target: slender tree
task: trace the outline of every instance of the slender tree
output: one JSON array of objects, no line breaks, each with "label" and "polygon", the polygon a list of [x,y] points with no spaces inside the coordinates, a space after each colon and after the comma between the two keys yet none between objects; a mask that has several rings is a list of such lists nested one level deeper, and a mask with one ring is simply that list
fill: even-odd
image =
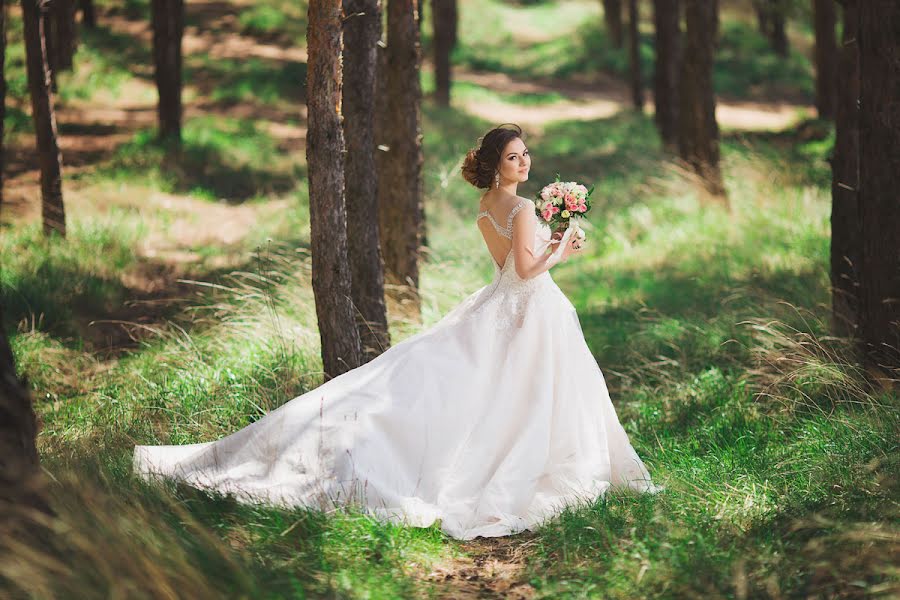
[{"label": "slender tree", "polygon": [[382,21],[380,0],[344,0],[343,111],[343,129],[347,148],[345,166],[347,220],[349,262],[351,267],[351,295],[356,308],[356,318],[363,351],[362,360],[367,362],[391,346],[384,297],[384,275],[378,231],[377,173],[375,159],[374,120],[376,87],[377,45],[381,37],[381,25]]},{"label": "slender tree", "polygon": [[779,56],[785,57],[788,53],[788,41],[785,30],[787,5],[786,0],[754,0],[754,6],[757,14],[759,30],[769,39],[770,45]]},{"label": "slender tree", "polygon": [[182,42],[185,20],[183,0],[152,0],[152,13],[154,76],[158,93],[158,106],[159,138],[178,146],[181,142],[182,101]]},{"label": "slender tree", "polygon": [[420,318],[419,279],[419,256],[424,236],[424,209],[421,177],[422,161],[420,118],[421,90],[419,80],[419,33],[416,6],[414,0],[391,0],[387,6],[387,40],[380,77],[384,78],[379,105],[382,109],[376,121],[378,143],[382,151],[377,154],[378,174],[379,222],[387,282],[397,291],[397,300],[407,307],[414,318]]},{"label": "slender tree", "polygon": [[94,4],[93,0],[80,0],[79,3],[82,14],[82,23],[84,27],[91,29],[96,28],[96,17]]},{"label": "slender tree", "polygon": [[4,331],[0,327],[0,520],[8,515],[6,507],[24,505],[45,511],[49,510],[41,492],[41,481],[36,441],[38,425],[27,386],[17,377],[12,353]]},{"label": "slender tree", "polygon": [[671,149],[675,149],[677,138],[678,114],[678,75],[681,41],[679,10],[679,0],[654,0],[655,42],[656,49],[655,58],[654,87],[655,121],[664,145]]},{"label": "slender tree", "polygon": [[76,13],[76,5],[75,0],[51,0],[52,27],[55,52],[59,71],[70,71],[73,66],[73,59],[77,46]]},{"label": "slender tree", "polygon": [[820,118],[829,119],[834,118],[837,98],[837,86],[835,77],[837,56],[837,49],[835,32],[836,20],[836,6],[834,0],[813,0],[813,6],[815,37],[816,98],[816,106]]},{"label": "slender tree", "polygon": [[712,81],[713,58],[715,42],[716,5],[708,0],[683,0],[685,7],[685,19],[686,29],[684,50],[681,61],[679,77],[679,136],[678,143],[680,156],[701,179],[709,194],[720,201],[728,204],[719,164],[719,135],[715,112],[715,97]]},{"label": "slender tree", "polygon": [[624,40],[623,29],[621,0],[602,0],[605,24],[608,33],[613,44],[616,48],[622,48]]},{"label": "slender tree", "polygon": [[41,0],[22,0],[22,15],[23,19],[27,77],[31,99],[33,120],[36,137],[41,176],[42,216],[44,233],[48,235],[53,231],[65,237],[66,227],[62,188],[62,160],[57,138],[57,130],[52,98],[51,86],[45,45],[46,19]]},{"label": "slender tree", "polygon": [[449,106],[450,100],[451,74],[451,54],[456,43],[458,15],[456,0],[432,0],[432,14],[434,57],[436,86],[435,93],[436,102],[443,106]]},{"label": "slender tree", "polygon": [[859,183],[858,204],[861,232],[860,298],[859,326],[868,366],[900,370],[900,202],[897,197],[900,186],[900,59],[900,4],[894,0],[866,0],[857,3],[859,62]]},{"label": "slender tree", "polygon": [[0,205],[2,205],[4,196],[4,181],[3,176],[5,165],[5,130],[4,126],[6,113],[5,109],[6,93],[5,66],[6,38],[6,4],[4,2],[0,4]]},{"label": "slender tree", "polygon": [[639,111],[643,111],[644,99],[643,77],[640,56],[639,9],[637,0],[628,0],[629,18],[629,59],[632,99],[635,109]]},{"label": "slender tree", "polygon": [[341,0],[311,0],[308,10],[307,45],[308,51],[307,86],[308,127],[306,152],[309,176],[309,194],[312,264],[312,284],[316,306],[324,372],[327,378],[332,378],[361,365],[361,347],[358,329],[353,325],[355,317],[351,293],[351,273],[348,258],[347,235],[347,217],[344,199],[344,144],[341,126],[341,92],[342,78],[341,55],[342,36],[341,27]]},{"label": "slender tree", "polygon": [[833,328],[838,335],[853,335],[857,333],[859,305],[859,275],[862,243],[858,208],[859,178],[859,61],[858,28],[856,0],[844,1],[844,16],[843,37],[837,59],[837,69],[840,85],[836,85],[837,95],[835,118],[835,140],[832,168],[831,246],[830,250]]}]

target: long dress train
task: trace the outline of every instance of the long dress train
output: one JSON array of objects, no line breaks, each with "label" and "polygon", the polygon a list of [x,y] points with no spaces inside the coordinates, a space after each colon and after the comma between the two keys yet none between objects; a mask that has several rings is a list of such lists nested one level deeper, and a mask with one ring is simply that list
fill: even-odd
[{"label": "long dress train", "polygon": [[[495,261],[494,281],[472,293],[433,326],[393,346],[378,357],[290,401],[250,425],[217,441],[181,446],[136,446],[134,453],[134,469],[144,477],[162,476],[179,479],[196,487],[234,494],[239,500],[289,506],[308,506],[327,510],[351,502],[378,518],[425,528],[440,518],[442,531],[457,539],[508,535],[536,527],[568,505],[590,501],[615,486],[652,494],[666,488],[653,484],[645,466],[632,447],[612,405],[603,376],[584,339],[575,308],[547,272],[525,281],[517,275],[512,251],[501,268]],[[533,248],[537,256],[544,253],[550,241],[550,228],[538,221]]]}]

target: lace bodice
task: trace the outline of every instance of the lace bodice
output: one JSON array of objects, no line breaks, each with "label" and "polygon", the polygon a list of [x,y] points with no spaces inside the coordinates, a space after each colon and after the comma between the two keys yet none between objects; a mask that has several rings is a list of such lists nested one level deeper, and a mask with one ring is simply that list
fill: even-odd
[{"label": "lace bodice", "polygon": [[[491,257],[495,270],[494,281],[485,289],[485,294],[478,306],[471,311],[471,315],[477,315],[499,304],[503,309],[494,312],[495,316],[493,324],[497,332],[511,332],[523,324],[526,312],[533,302],[544,302],[538,296],[549,293],[563,298],[565,297],[552,280],[550,273],[546,271],[533,278],[522,279],[516,271],[513,251],[510,247],[502,267]],[[523,199],[513,207],[506,219],[506,227],[501,227],[488,211],[479,212],[477,219],[487,216],[499,234],[508,239],[512,240],[512,220],[518,212],[532,203]],[[551,228],[540,219],[536,219],[536,226],[532,248],[535,255],[539,256],[545,253],[551,241]],[[571,305],[566,298],[564,303]]]},{"label": "lace bodice", "polygon": [[476,223],[481,218],[487,216],[497,232],[504,237],[511,240],[512,238],[512,222],[515,216],[521,209],[526,207],[530,203],[526,200],[522,199],[511,209],[507,219],[505,227],[501,227],[488,210],[477,213]]}]

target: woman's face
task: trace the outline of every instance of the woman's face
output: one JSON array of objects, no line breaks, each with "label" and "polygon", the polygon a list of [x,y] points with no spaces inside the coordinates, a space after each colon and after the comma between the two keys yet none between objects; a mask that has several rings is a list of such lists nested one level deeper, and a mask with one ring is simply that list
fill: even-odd
[{"label": "woman's face", "polygon": [[502,182],[516,181],[521,183],[528,180],[528,176],[531,164],[531,158],[527,148],[524,143],[520,138],[513,138],[505,147],[501,155],[499,165],[499,170]]}]

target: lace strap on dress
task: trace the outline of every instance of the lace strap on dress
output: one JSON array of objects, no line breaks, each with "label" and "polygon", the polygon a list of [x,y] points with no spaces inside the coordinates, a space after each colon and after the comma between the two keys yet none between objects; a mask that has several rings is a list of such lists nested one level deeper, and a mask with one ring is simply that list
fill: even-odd
[{"label": "lace strap on dress", "polygon": [[508,214],[506,226],[505,228],[499,225],[492,215],[487,210],[479,212],[476,221],[482,217],[487,217],[494,227],[497,232],[508,239],[512,239],[512,221],[516,214],[523,208],[528,205],[528,200],[523,199],[512,208]]},{"label": "lace strap on dress", "polygon": [[528,204],[528,200],[522,199],[519,203],[512,208],[508,216],[506,229],[511,235],[512,229],[512,222],[516,214],[523,208]]}]

